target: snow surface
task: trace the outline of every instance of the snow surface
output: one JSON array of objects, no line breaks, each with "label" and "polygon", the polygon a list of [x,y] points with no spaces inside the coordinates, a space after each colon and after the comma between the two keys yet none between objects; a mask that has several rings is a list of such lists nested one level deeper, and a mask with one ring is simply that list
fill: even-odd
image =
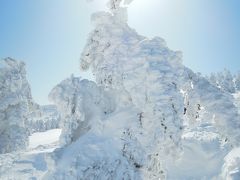
[{"label": "snow surface", "polygon": [[32,134],[29,138],[30,139],[28,148],[24,151],[20,152],[16,152],[11,154],[6,154],[0,155],[0,180],[14,180],[37,179],[42,179],[47,172],[49,167],[46,160],[49,154],[53,152],[57,148],[59,148],[59,137],[62,129],[52,129],[54,130],[49,130],[45,132],[36,133]]},{"label": "snow surface", "polygon": [[61,129],[51,129],[53,130],[49,130],[45,132],[41,132],[35,133],[30,136],[29,137],[29,144],[28,148],[30,149],[34,149],[38,147],[38,146],[42,146],[51,144],[58,143],[61,132]]}]

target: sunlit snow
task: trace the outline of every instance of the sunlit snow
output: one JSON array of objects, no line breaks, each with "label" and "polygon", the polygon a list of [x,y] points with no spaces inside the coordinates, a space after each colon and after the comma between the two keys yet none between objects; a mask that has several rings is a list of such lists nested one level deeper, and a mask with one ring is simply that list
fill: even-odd
[{"label": "sunlit snow", "polygon": [[81,71],[91,70],[95,77],[94,81],[83,79],[73,75],[58,83],[49,94],[49,98],[54,105],[40,106],[32,99],[30,87],[27,81],[24,63],[8,58],[0,60],[0,175],[0,179],[20,179],[99,180],[139,180],[144,179],[148,180],[167,179],[172,180],[185,179],[190,180],[195,179],[203,180],[207,179],[234,180],[240,179],[240,82],[240,74],[234,75],[227,71],[206,77],[194,72],[182,64],[182,53],[168,48],[163,38],[155,37],[150,39],[139,34],[127,24],[127,5],[131,0],[125,1],[124,7],[121,0],[110,0],[108,4],[109,12],[98,12],[92,15],[92,21],[95,27],[89,35],[86,45],[81,55],[80,62]]}]

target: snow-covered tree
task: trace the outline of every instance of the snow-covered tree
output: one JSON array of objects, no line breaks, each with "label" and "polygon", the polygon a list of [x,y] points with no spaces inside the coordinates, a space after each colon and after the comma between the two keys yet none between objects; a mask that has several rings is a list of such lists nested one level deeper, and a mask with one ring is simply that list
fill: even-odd
[{"label": "snow-covered tree", "polygon": [[240,72],[238,72],[235,76],[235,86],[237,91],[240,91]]},{"label": "snow-covered tree", "polygon": [[211,83],[219,88],[224,91],[230,93],[235,93],[235,87],[234,78],[230,71],[227,70],[225,68],[223,72],[213,73],[209,76],[211,77],[207,77]]},{"label": "snow-covered tree", "polygon": [[109,0],[108,2],[108,6],[111,11],[113,12],[118,11],[121,6],[122,5],[126,5],[130,4],[133,0]]},{"label": "snow-covered tree", "polygon": [[239,144],[240,133],[239,132],[240,124],[238,110],[236,106],[234,105],[234,101],[232,96],[228,94],[230,92],[226,91],[224,92],[215,86],[210,84],[208,80],[202,77],[197,75],[190,70],[186,68],[185,71],[185,83],[183,88],[187,95],[189,100],[188,105],[196,107],[198,104],[199,111],[204,108],[208,113],[207,119],[217,128],[219,133],[228,139],[233,145],[238,146]]},{"label": "snow-covered tree", "polygon": [[25,67],[24,63],[16,61],[10,58],[5,58],[7,59],[0,60],[0,143],[0,153],[6,153],[17,150],[25,148],[28,143],[28,135],[27,130],[25,126],[25,121],[27,120],[27,116],[31,108],[32,104],[32,100],[30,88],[28,83],[26,79],[26,74]]},{"label": "snow-covered tree", "polygon": [[223,73],[223,78],[221,75],[219,78],[220,85],[222,88],[224,90],[231,93],[234,93],[235,91],[234,83],[232,74],[230,73],[231,72],[225,69]]},{"label": "snow-covered tree", "polygon": [[[142,146],[148,146],[149,150],[148,155],[153,157],[156,153],[160,158],[166,156],[165,152],[169,152],[169,158],[177,154],[176,151],[181,146],[180,138],[181,138],[183,107],[183,99],[179,89],[181,83],[177,77],[181,76],[183,69],[181,62],[181,53],[172,51],[168,49],[164,40],[159,38],[148,39],[139,35],[132,29],[128,27],[126,9],[120,8],[114,14],[106,13],[98,13],[93,15],[92,19],[96,26],[95,30],[91,34],[81,58],[81,65],[82,69],[87,69],[91,67],[96,77],[97,84],[106,88],[116,89],[125,93],[130,96],[131,103],[139,109],[139,113],[142,114],[141,123],[143,134],[147,131],[148,135],[136,138],[139,142],[143,141],[147,143]],[[148,172],[149,178],[155,176],[160,178],[164,174],[164,170],[156,168],[155,171]],[[149,159],[149,163],[145,163],[146,168],[152,164],[153,159]],[[143,140],[148,137],[150,141]]]},{"label": "snow-covered tree", "polygon": [[211,73],[210,76],[211,77],[206,77],[209,81],[209,82],[217,87],[219,87],[219,86],[216,75],[215,73]]},{"label": "snow-covered tree", "polygon": [[82,135],[86,133],[93,125],[93,124],[98,122],[101,118],[101,114],[107,114],[115,109],[114,99],[105,93],[102,88],[97,87],[97,85],[93,82],[72,76],[72,77],[67,79],[63,81],[52,90],[48,98],[55,103],[60,113],[61,118],[60,127],[62,128],[62,132],[61,140],[63,145],[69,144],[75,141]]},{"label": "snow-covered tree", "polygon": [[57,111],[56,106],[52,105],[46,105],[42,106],[35,104],[34,110],[30,112],[25,123],[28,130],[29,134],[31,134],[35,132],[43,132],[52,129],[59,128],[60,118],[59,112]]},{"label": "snow-covered tree", "polygon": [[[57,106],[61,113],[63,133],[62,138],[66,146],[62,149],[56,151],[49,163],[54,165],[45,178],[66,179],[166,179],[177,179],[178,175],[184,179],[203,178],[203,174],[210,179],[218,176],[227,151],[233,146],[239,146],[239,116],[231,95],[229,93],[233,85],[228,81],[233,79],[228,73],[217,75],[212,78],[213,84],[198,74],[183,66],[181,60],[181,53],[170,50],[163,39],[157,37],[150,39],[139,35],[127,25],[127,9],[122,6],[122,1],[112,0],[109,7],[111,12],[101,12],[93,14],[92,19],[96,26],[89,36],[87,43],[81,57],[81,70],[91,69],[96,78],[96,83],[72,77],[62,82],[52,90],[50,97]],[[208,167],[203,163],[198,162],[203,159],[212,163]],[[196,154],[197,162],[191,161]],[[188,175],[186,170],[193,170]],[[202,173],[196,173],[200,168]]]}]

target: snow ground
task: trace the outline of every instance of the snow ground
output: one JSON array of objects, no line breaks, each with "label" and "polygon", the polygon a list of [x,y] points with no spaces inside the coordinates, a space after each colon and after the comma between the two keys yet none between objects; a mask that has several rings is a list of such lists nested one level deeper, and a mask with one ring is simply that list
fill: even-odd
[{"label": "snow ground", "polygon": [[59,138],[61,133],[61,129],[54,129],[44,132],[36,133],[32,134],[29,138],[29,145],[26,151],[15,154],[10,154],[0,157],[0,180],[7,180],[11,179],[11,180],[34,179],[42,179],[46,173],[48,169],[46,160],[50,153],[54,151],[55,149],[59,147]]},{"label": "snow ground", "polygon": [[45,132],[39,132],[32,134],[29,138],[29,144],[28,148],[29,150],[36,149],[41,146],[46,146],[51,145],[53,144],[57,146],[58,144],[59,137],[61,133],[61,129],[53,129]]}]

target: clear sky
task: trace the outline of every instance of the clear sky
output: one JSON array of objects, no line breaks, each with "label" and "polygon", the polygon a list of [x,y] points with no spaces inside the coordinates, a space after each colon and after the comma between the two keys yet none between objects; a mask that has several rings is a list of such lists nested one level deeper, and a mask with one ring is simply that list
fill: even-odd
[{"label": "clear sky", "polygon": [[[51,89],[58,83],[73,73],[76,75],[82,75],[79,71],[79,60],[82,49],[86,41],[87,35],[91,29],[90,18],[90,13],[104,8],[105,0],[96,0],[90,3],[86,3],[86,0],[0,0],[0,57],[3,58],[9,56],[27,63],[27,76],[32,88],[32,94],[37,103],[44,104],[48,103],[47,96]],[[196,71],[206,74],[227,68],[234,72],[240,70],[240,0],[136,0],[129,6],[129,25],[135,29],[141,34],[150,37],[158,36],[162,37],[166,40],[169,47],[174,50],[181,50],[183,53],[183,60],[184,64]]]}]

